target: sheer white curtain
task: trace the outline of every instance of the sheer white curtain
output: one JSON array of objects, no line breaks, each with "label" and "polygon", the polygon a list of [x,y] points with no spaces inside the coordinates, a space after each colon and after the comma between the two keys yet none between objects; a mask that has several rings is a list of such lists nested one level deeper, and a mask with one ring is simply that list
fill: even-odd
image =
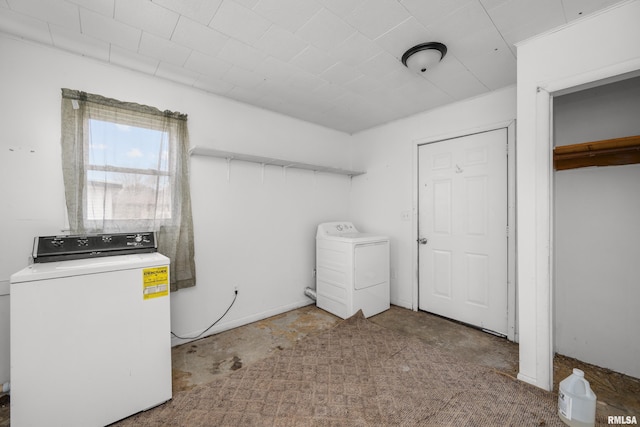
[{"label": "sheer white curtain", "polygon": [[171,258],[171,291],[195,285],[195,273],[193,231],[189,185],[187,116],[176,112],[162,111],[152,107],[120,101],[74,90],[62,89],[62,160],[66,201],[71,232],[76,234],[145,231],[157,232],[159,252]]}]

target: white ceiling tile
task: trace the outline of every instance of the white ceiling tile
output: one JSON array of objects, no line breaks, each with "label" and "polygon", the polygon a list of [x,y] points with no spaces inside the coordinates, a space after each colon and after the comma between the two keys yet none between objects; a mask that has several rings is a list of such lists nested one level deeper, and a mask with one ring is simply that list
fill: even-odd
[{"label": "white ceiling tile", "polygon": [[233,65],[216,57],[204,54],[193,50],[183,65],[185,69],[207,76],[221,78]]},{"label": "white ceiling tile", "polygon": [[364,74],[379,80],[382,79],[392,73],[396,72],[405,66],[395,57],[385,51],[384,51],[366,61],[357,68]]},{"label": "white ceiling tile", "polygon": [[344,86],[353,92],[360,95],[365,96],[374,92],[383,91],[386,89],[381,83],[380,81],[368,76],[362,75],[356,79],[349,82]]},{"label": "white ceiling tile", "polygon": [[200,77],[198,73],[186,70],[182,67],[170,63],[164,62],[160,62],[156,71],[155,75],[158,77],[173,81],[179,83],[184,84],[188,86],[192,86]]},{"label": "white ceiling tile", "polygon": [[620,0],[561,0],[567,21],[571,21],[587,15],[593,12],[620,2]]},{"label": "white ceiling tile", "polygon": [[471,2],[445,17],[429,28],[435,40],[426,40],[429,41],[438,41],[447,44],[460,38],[471,37],[476,34],[481,33],[494,28],[493,22],[482,5],[478,2]]},{"label": "white ceiling tile", "polygon": [[292,59],[290,63],[318,76],[327,69],[335,64],[337,61],[321,50],[312,45],[308,45],[306,49],[301,52]]},{"label": "white ceiling tile", "polygon": [[81,8],[80,13],[82,32],[84,34],[129,50],[134,51],[138,49],[142,31],[139,29],[115,20],[98,13]]},{"label": "white ceiling tile", "polygon": [[300,108],[297,110],[303,113],[297,113],[297,117],[302,120],[318,124],[318,116],[326,110],[320,106],[316,103],[306,103],[309,105],[304,105],[303,108]]},{"label": "white ceiling tile", "polygon": [[35,0],[8,0],[8,4],[13,11],[39,19],[65,28],[69,31],[80,33],[80,28],[79,9],[77,5],[61,0],[51,0],[47,1]]},{"label": "white ceiling tile", "polygon": [[263,96],[261,92],[253,88],[249,89],[240,87],[233,87],[230,91],[225,94],[228,97],[235,100],[246,103],[255,104],[256,100],[260,99]]},{"label": "white ceiling tile", "polygon": [[246,70],[240,67],[233,66],[222,76],[222,80],[229,83],[234,86],[237,86],[249,89],[250,88],[254,88],[263,82],[264,80],[262,76],[254,72]]},{"label": "white ceiling tile", "polygon": [[452,55],[446,57],[436,66],[420,75],[456,100],[462,99],[477,95],[488,91],[488,88],[482,84],[479,80]]},{"label": "white ceiling tile", "polygon": [[343,17],[343,18],[350,14],[357,8],[367,1],[365,0],[317,0],[322,4],[328,9],[338,16]]},{"label": "white ceiling tile", "polygon": [[170,41],[172,41],[188,48],[193,49],[206,54],[213,55],[217,55],[225,45],[227,43],[228,37],[217,31],[207,26],[184,16],[180,16]]},{"label": "white ceiling tile", "polygon": [[397,58],[400,59],[406,50],[418,44],[433,41],[431,34],[425,27],[414,18],[410,18],[390,31],[375,40],[385,51]]},{"label": "white ceiling tile", "polygon": [[142,55],[136,52],[131,51],[112,45],[110,48],[110,52],[109,61],[114,64],[127,68],[149,74],[155,74],[156,71],[159,64],[159,60]]},{"label": "white ceiling tile", "polygon": [[285,84],[290,77],[292,75],[298,71],[294,66],[272,57],[268,57],[256,67],[255,71],[265,77],[265,83],[262,85],[265,87],[272,84]]},{"label": "white ceiling tile", "polygon": [[344,94],[344,88],[329,82],[326,82],[313,91],[313,96],[322,101],[332,101],[340,97]]},{"label": "white ceiling tile", "polygon": [[58,26],[53,24],[49,24],[53,45],[61,49],[105,61],[109,61],[109,44],[107,43],[79,33],[74,30],[68,30],[67,28]]},{"label": "white ceiling tile", "polygon": [[476,2],[478,0],[431,0],[427,1],[421,0],[399,0],[417,20],[427,27],[436,24],[441,20],[461,8],[472,2]]},{"label": "white ceiling tile", "polygon": [[191,53],[191,49],[184,47],[173,42],[148,33],[143,32],[138,50],[141,54],[159,59],[161,61],[170,63],[179,66],[183,65]]},{"label": "white ceiling tile", "polygon": [[253,10],[274,23],[287,29],[292,32],[295,32],[320,10],[321,6],[313,0],[261,0],[255,6]]},{"label": "white ceiling tile", "polygon": [[375,39],[408,19],[410,16],[405,8],[396,0],[368,0],[359,6],[345,17],[346,21],[352,25],[365,35],[371,39]]},{"label": "white ceiling tile", "polygon": [[321,77],[326,80],[332,83],[336,84],[343,85],[359,77],[363,74],[356,68],[340,62],[338,62],[324,72],[322,73]]},{"label": "white ceiling tile", "polygon": [[233,85],[220,79],[213,77],[203,76],[199,76],[193,84],[194,87],[213,93],[218,94],[228,94],[234,87]]},{"label": "white ceiling tile", "polygon": [[279,112],[281,109],[284,103],[281,99],[275,96],[265,96],[257,99],[255,102],[256,106],[264,108],[268,110]]},{"label": "white ceiling tile", "polygon": [[115,0],[67,0],[85,8],[102,14],[109,17],[114,17],[114,10]]},{"label": "white ceiling tile", "polygon": [[488,88],[492,90],[498,89],[507,85],[516,83],[517,68],[516,59],[509,48],[506,46],[502,49],[490,52],[484,55],[478,55],[474,57],[470,57],[463,61],[463,65]]},{"label": "white ceiling tile", "polygon": [[236,65],[247,70],[253,70],[266,58],[266,54],[253,47],[234,39],[228,39],[223,47],[218,54],[218,57],[228,62]]},{"label": "white ceiling tile", "polygon": [[337,124],[347,130],[356,126],[366,128],[379,124],[385,107],[373,105],[367,100],[354,94],[345,94],[331,110],[327,110],[334,116],[341,117],[345,119],[344,121],[338,120],[334,117],[333,121],[339,123]]},{"label": "white ceiling tile", "polygon": [[267,20],[251,10],[240,5],[231,0],[225,0],[222,4],[209,24],[209,26],[229,36],[248,44],[253,44],[264,34],[272,24]]},{"label": "white ceiling tile", "polygon": [[324,126],[348,133],[352,133],[352,129],[366,129],[366,127],[359,127],[358,121],[353,118],[349,116],[343,116],[334,112],[331,108],[323,113],[317,116],[316,120],[313,121]]},{"label": "white ceiling tile", "polygon": [[284,85],[277,90],[277,96],[288,104],[295,104],[292,112],[299,108],[299,106],[303,106],[307,109],[311,107],[308,95],[305,93],[295,89],[288,85]]},{"label": "white ceiling tile", "polygon": [[421,111],[451,102],[455,100],[452,96],[444,92],[439,88],[427,80],[419,77],[406,83],[406,84],[395,89],[395,95],[400,96],[405,102],[407,107],[407,111],[412,111],[414,112]]},{"label": "white ceiling tile", "polygon": [[309,73],[303,70],[296,70],[289,78],[287,82],[288,86],[304,94],[305,96],[326,83],[326,81],[322,79],[315,75]]},{"label": "white ceiling tile", "polygon": [[385,87],[386,87],[390,90],[394,90],[400,87],[405,85],[410,82],[420,80],[420,77],[415,74],[407,69],[404,66],[393,72],[381,79],[381,81]]},{"label": "white ceiling tile", "polygon": [[329,54],[337,60],[350,65],[355,66],[359,65],[377,55],[380,51],[380,47],[362,34],[358,32],[356,32],[352,35],[340,45],[330,51]]},{"label": "white ceiling tile", "polygon": [[258,2],[258,0],[233,0],[235,1],[239,4],[245,7],[250,9],[254,7]]},{"label": "white ceiling tile", "polygon": [[513,0],[512,1],[500,3],[494,7],[486,9],[492,21],[503,36],[510,35],[508,42],[513,43],[524,40],[524,39],[556,27],[565,23],[564,11],[560,0],[541,0],[535,1]]},{"label": "white ceiling tile", "polygon": [[497,50],[509,49],[508,45],[495,27],[491,27],[478,32],[446,41],[449,49],[449,54],[452,54],[463,62],[467,58],[472,57],[485,56]]},{"label": "white ceiling tile", "polygon": [[288,61],[301,52],[308,46],[307,42],[285,29],[275,26],[271,26],[264,34],[254,45],[254,47],[268,54],[284,61]]},{"label": "white ceiling tile", "polygon": [[[376,93],[375,97],[370,100],[370,102],[376,102],[384,106],[390,112],[388,121],[394,119],[392,118],[404,117],[414,112],[417,108],[413,100],[405,97],[400,93],[396,91],[388,91]],[[426,96],[423,92],[422,96]]]},{"label": "white ceiling tile", "polygon": [[[315,104],[316,102],[316,112],[317,110],[316,116],[335,108],[334,100],[325,100],[317,96],[318,94],[314,93],[312,94]],[[312,121],[316,123],[320,123],[319,122],[317,117]]]},{"label": "white ceiling tile", "polygon": [[190,18],[203,24],[208,25],[223,1],[221,0],[151,0],[155,3],[168,9]]},{"label": "white ceiling tile", "polygon": [[491,28],[482,32],[457,39],[449,45],[450,52],[486,86],[493,90],[515,82],[516,76],[516,58],[510,47],[495,28]]},{"label": "white ceiling tile", "polygon": [[[508,43],[512,46],[520,42],[563,24],[560,24],[549,27],[539,22],[530,22],[524,23],[518,27],[514,27],[509,30],[501,31],[501,33],[507,43]],[[512,49],[515,55],[516,50],[515,47]]]},{"label": "white ceiling tile", "polygon": [[[502,5],[513,0],[479,0],[485,9],[491,9]],[[404,2],[406,0],[400,0]],[[415,1],[417,0],[412,0]]]},{"label": "white ceiling tile", "polygon": [[46,44],[53,44],[48,24],[38,19],[33,18],[29,16],[14,12],[8,9],[0,8],[0,31],[26,38],[27,39]]},{"label": "white ceiling tile", "polygon": [[[514,83],[516,74],[515,42],[619,2],[611,0],[128,0],[0,0],[0,31],[46,44],[193,87],[347,132],[357,131]],[[401,65],[400,58],[409,47],[429,41],[442,41],[450,50],[440,65],[421,77]]]},{"label": "white ceiling tile", "polygon": [[302,27],[298,30],[297,34],[301,37],[317,47],[326,51],[333,49],[342,43],[356,31],[342,20],[332,13],[325,9],[322,9]]},{"label": "white ceiling tile", "polygon": [[142,30],[167,39],[170,38],[178,22],[179,14],[149,1],[116,0],[115,11],[115,19],[125,23],[142,29]]}]

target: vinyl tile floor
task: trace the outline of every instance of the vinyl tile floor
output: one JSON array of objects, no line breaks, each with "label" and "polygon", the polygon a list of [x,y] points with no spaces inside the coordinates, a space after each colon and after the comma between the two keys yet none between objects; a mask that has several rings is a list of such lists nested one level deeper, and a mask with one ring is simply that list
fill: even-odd
[{"label": "vinyl tile floor", "polygon": [[[307,336],[335,326],[342,319],[310,305],[253,323],[172,348],[172,364],[173,392],[187,390],[239,369],[243,366],[268,356],[275,351],[293,346],[299,340]],[[459,323],[423,312],[417,312],[393,306],[388,310],[370,318],[372,322],[400,333],[415,336],[428,343],[455,354],[467,361],[492,368],[507,376],[516,377],[518,370],[518,345],[507,340]],[[631,415],[640,418],[640,380],[562,356],[557,355],[554,360],[554,391],[558,391],[558,382],[570,374],[574,367],[582,369],[598,398],[597,412],[602,415]],[[9,396],[0,396],[0,427],[10,426]]]}]

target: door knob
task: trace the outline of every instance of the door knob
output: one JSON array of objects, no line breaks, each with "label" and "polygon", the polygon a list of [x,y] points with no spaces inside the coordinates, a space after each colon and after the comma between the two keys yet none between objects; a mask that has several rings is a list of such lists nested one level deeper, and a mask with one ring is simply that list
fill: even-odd
[{"label": "door knob", "polygon": [[428,239],[426,238],[421,238],[417,239],[418,240],[416,241],[420,244],[424,245],[428,243]]}]

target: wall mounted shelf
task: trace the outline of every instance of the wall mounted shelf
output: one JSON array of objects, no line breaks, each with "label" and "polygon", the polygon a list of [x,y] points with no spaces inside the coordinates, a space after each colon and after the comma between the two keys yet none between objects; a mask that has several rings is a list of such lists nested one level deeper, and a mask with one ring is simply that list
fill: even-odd
[{"label": "wall mounted shelf", "polygon": [[640,135],[605,140],[555,147],[553,155],[554,166],[555,170],[563,170],[593,166],[607,166],[622,165],[640,163]]},{"label": "wall mounted shelf", "polygon": [[356,171],[298,162],[288,160],[259,156],[245,154],[225,151],[204,147],[195,146],[189,150],[190,155],[208,156],[226,159],[228,161],[233,160],[257,163],[263,165],[268,165],[279,166],[285,168],[292,168],[308,170],[319,172],[346,175],[352,177],[366,173],[362,171]]}]

